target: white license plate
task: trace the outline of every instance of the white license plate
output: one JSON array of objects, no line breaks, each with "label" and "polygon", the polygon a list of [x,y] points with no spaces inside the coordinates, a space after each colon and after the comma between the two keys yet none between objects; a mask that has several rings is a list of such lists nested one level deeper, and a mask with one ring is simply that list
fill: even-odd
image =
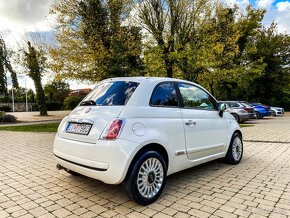
[{"label": "white license plate", "polygon": [[92,126],[91,124],[74,123],[69,123],[66,129],[66,132],[69,133],[79,134],[84,135],[88,135]]}]

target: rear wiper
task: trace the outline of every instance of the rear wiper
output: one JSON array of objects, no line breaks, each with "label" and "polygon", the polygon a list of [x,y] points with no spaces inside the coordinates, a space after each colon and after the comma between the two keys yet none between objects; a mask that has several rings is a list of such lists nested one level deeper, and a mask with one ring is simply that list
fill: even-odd
[{"label": "rear wiper", "polygon": [[80,106],[89,106],[96,105],[96,102],[92,100],[87,100],[89,101],[84,101],[80,103]]}]

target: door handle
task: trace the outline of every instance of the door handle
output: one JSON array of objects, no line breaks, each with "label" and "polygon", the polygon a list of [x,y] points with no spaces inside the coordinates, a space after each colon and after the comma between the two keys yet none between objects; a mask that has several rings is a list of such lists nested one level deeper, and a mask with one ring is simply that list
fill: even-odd
[{"label": "door handle", "polygon": [[185,122],[185,125],[191,126],[195,126],[196,124],[197,123],[191,120],[187,120],[189,121]]}]

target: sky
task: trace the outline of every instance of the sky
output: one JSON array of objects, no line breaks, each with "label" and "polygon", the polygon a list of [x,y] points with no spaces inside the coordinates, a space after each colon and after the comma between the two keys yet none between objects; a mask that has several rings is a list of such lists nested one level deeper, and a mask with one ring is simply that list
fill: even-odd
[{"label": "sky", "polygon": [[[0,32],[8,46],[17,49],[32,35],[39,35],[46,39],[46,41],[51,41],[53,38],[53,33],[52,29],[54,20],[49,14],[49,9],[53,0],[0,0]],[[237,4],[244,10],[249,3],[256,8],[262,8],[268,10],[263,21],[264,25],[267,26],[274,20],[278,25],[278,32],[290,34],[290,0],[219,0],[225,2],[226,4],[231,5]],[[24,87],[25,85],[30,88],[34,88],[32,80],[23,74],[19,74],[18,77],[20,86]],[[92,84],[82,83],[74,81],[69,81],[72,89],[84,88],[93,86]],[[53,79],[52,74],[42,79],[44,84]],[[11,78],[8,76],[8,84],[11,88]]]}]

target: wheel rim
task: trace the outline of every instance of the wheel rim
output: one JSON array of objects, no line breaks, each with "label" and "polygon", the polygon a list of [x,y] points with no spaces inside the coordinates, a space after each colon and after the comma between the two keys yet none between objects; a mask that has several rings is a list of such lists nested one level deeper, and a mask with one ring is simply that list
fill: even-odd
[{"label": "wheel rim", "polygon": [[236,161],[239,161],[242,155],[242,142],[240,138],[239,137],[235,137],[234,142],[233,140],[232,151],[233,156]]},{"label": "wheel rim", "polygon": [[150,199],[154,197],[160,190],[162,186],[164,179],[164,172],[163,167],[160,161],[156,158],[148,158],[142,165],[139,170],[137,180],[137,185],[139,193],[144,197],[148,199]]}]

